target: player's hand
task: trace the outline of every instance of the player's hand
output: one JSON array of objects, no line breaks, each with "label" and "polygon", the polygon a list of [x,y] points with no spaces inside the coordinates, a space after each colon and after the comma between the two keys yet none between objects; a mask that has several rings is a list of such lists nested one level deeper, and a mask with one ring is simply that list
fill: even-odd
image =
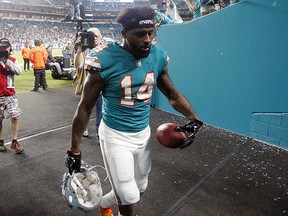
[{"label": "player's hand", "polygon": [[195,119],[191,118],[193,119],[190,119],[189,123],[182,126],[177,127],[176,130],[186,132],[188,136],[188,140],[187,140],[180,145],[180,149],[187,147],[192,144],[196,136],[196,135],[201,127],[202,127],[203,123],[202,121]]},{"label": "player's hand", "polygon": [[66,159],[65,163],[67,168],[68,168],[70,174],[72,174],[73,172],[77,173],[75,172],[80,172],[81,164],[81,151],[79,155],[74,155],[69,149],[67,152]]}]

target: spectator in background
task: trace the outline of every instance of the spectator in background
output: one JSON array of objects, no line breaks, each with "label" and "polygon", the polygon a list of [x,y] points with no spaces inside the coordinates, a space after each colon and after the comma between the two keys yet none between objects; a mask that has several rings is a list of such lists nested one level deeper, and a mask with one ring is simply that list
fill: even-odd
[{"label": "spectator in background", "polygon": [[193,20],[197,19],[197,18],[201,17],[200,6],[200,0],[195,0],[192,2],[189,0],[184,0],[184,1],[186,4],[189,10],[189,11],[193,13]]},{"label": "spectator in background", "polygon": [[52,53],[52,47],[51,45],[48,45],[47,49],[46,47],[47,54],[48,52],[48,57],[46,63],[47,64],[50,66],[55,66],[58,73],[60,76],[62,73],[62,69],[59,63],[57,62],[56,61],[53,56]]},{"label": "spectator in background", "polygon": [[[69,1],[71,8],[71,19],[75,19],[75,18],[79,20],[83,20],[82,19],[80,15],[80,6],[81,0],[69,0]],[[76,11],[76,17],[75,14],[75,9]]]},{"label": "spectator in background", "polygon": [[167,16],[171,19],[176,23],[183,23],[183,21],[180,15],[179,14],[177,7],[173,0],[163,0],[162,4],[165,9],[166,9],[165,14]]},{"label": "spectator in background", "polygon": [[67,41],[67,43],[64,49],[64,52],[66,52],[68,58],[69,57],[70,59],[70,63],[71,61],[74,65],[74,48],[71,41]]},{"label": "spectator in background", "polygon": [[48,55],[47,51],[40,46],[41,44],[40,40],[37,40],[37,38],[34,42],[34,47],[31,51],[29,57],[30,60],[33,64],[34,75],[35,79],[34,83],[34,87],[31,91],[35,92],[39,92],[39,87],[41,83],[42,86],[44,91],[48,91],[48,87],[46,81],[45,64],[48,57]]},{"label": "spectator in background", "polygon": [[176,22],[174,21],[164,14],[162,12],[158,11],[157,5],[151,5],[151,7],[156,17],[156,21],[155,26],[157,29],[160,25],[169,24],[173,24]]},{"label": "spectator in background", "polygon": [[3,127],[2,122],[5,117],[4,112],[5,110],[8,114],[7,117],[11,119],[11,126],[12,140],[10,148],[14,149],[16,154],[20,154],[24,151],[18,142],[17,139],[19,127],[19,115],[23,114],[19,107],[18,102],[14,88],[14,75],[19,75],[21,72],[21,67],[17,63],[17,59],[11,56],[12,47],[8,39],[2,38],[0,41],[0,51],[8,51],[8,56],[1,57],[0,62],[0,78],[1,76],[0,83],[0,152],[5,151],[6,149],[2,135],[2,131]]},{"label": "spectator in background", "polygon": [[230,5],[232,5],[232,4],[240,2],[240,0],[230,0]]},{"label": "spectator in background", "polygon": [[218,3],[218,0],[200,0],[200,6],[201,16],[204,16],[210,13],[216,12],[215,11],[220,9],[220,7]]},{"label": "spectator in background", "polygon": [[[30,49],[28,45],[28,42],[25,42],[24,47],[22,49],[22,55],[24,62],[24,71],[26,72],[28,70],[29,72],[30,68],[30,64],[29,55],[31,50]],[[27,70],[25,69],[27,68]]]}]

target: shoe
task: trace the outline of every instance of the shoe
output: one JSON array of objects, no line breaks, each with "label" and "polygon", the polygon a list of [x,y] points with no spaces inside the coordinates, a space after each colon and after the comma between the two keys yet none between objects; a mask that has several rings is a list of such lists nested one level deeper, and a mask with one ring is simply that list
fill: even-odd
[{"label": "shoe", "polygon": [[100,211],[101,216],[113,216],[113,212],[112,208],[102,208],[101,206],[97,207],[99,208],[99,213]]},{"label": "shoe", "polygon": [[39,90],[33,89],[30,91],[35,92],[39,92]]},{"label": "shoe", "polygon": [[88,128],[86,128],[83,134],[83,137],[88,137],[89,135],[89,133]]},{"label": "shoe", "polygon": [[78,16],[75,18],[78,20],[82,20],[82,18]]},{"label": "shoe", "polygon": [[20,148],[20,143],[19,145],[18,141],[12,141],[11,146],[10,145],[11,149],[14,149],[16,154],[22,154],[20,153],[24,152],[24,150],[21,146]]},{"label": "shoe", "polygon": [[4,140],[0,140],[0,152],[6,151],[6,146],[4,144]]},{"label": "shoe", "polygon": [[44,91],[48,91],[48,88],[43,88]]}]

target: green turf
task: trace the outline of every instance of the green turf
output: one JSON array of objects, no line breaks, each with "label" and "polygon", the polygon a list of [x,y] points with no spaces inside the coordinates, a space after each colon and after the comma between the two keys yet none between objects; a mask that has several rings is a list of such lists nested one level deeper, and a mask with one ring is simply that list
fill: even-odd
[{"label": "green turf", "polygon": [[[31,67],[29,72],[24,72],[23,65],[23,59],[20,51],[18,52],[14,52],[12,56],[16,58],[17,59],[19,64],[22,65],[22,72],[19,76],[15,76],[15,87],[16,93],[26,92],[31,90],[34,86],[34,75],[32,67]],[[61,87],[70,86],[72,85],[72,80],[63,79],[57,80],[52,78],[50,70],[46,70],[46,79],[48,87],[49,88],[57,88]],[[53,56],[62,55],[61,50],[53,50]],[[30,67],[31,66],[31,65],[31,61],[30,63]]]}]

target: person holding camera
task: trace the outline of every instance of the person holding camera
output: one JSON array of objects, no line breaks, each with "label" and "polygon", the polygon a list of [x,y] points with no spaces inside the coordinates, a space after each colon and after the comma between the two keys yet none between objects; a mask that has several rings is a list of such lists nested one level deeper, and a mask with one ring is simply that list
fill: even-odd
[{"label": "person holding camera", "polygon": [[2,131],[3,127],[2,121],[5,118],[4,111],[6,111],[8,115],[6,118],[11,118],[11,124],[10,124],[12,136],[12,141],[10,147],[11,149],[15,150],[15,153],[19,154],[24,151],[18,142],[17,139],[19,127],[19,117],[22,113],[22,112],[19,106],[18,101],[14,87],[14,75],[21,75],[21,68],[18,64],[16,58],[11,56],[12,46],[7,38],[2,38],[0,41],[0,51],[1,55],[0,60],[0,152],[7,150],[4,144]]},{"label": "person holding camera", "polygon": [[[89,28],[88,30],[81,33],[80,33],[75,42],[76,53],[75,55],[74,64],[76,69],[79,68],[83,68],[85,63],[85,58],[88,52],[92,49],[100,44],[102,40],[102,35],[99,29],[97,28]],[[102,97],[98,97],[97,101],[96,102],[96,134],[97,142],[99,141],[98,130],[102,116]],[[83,134],[84,138],[89,136],[89,132],[87,126]],[[86,72],[83,69],[82,72]]]}]

